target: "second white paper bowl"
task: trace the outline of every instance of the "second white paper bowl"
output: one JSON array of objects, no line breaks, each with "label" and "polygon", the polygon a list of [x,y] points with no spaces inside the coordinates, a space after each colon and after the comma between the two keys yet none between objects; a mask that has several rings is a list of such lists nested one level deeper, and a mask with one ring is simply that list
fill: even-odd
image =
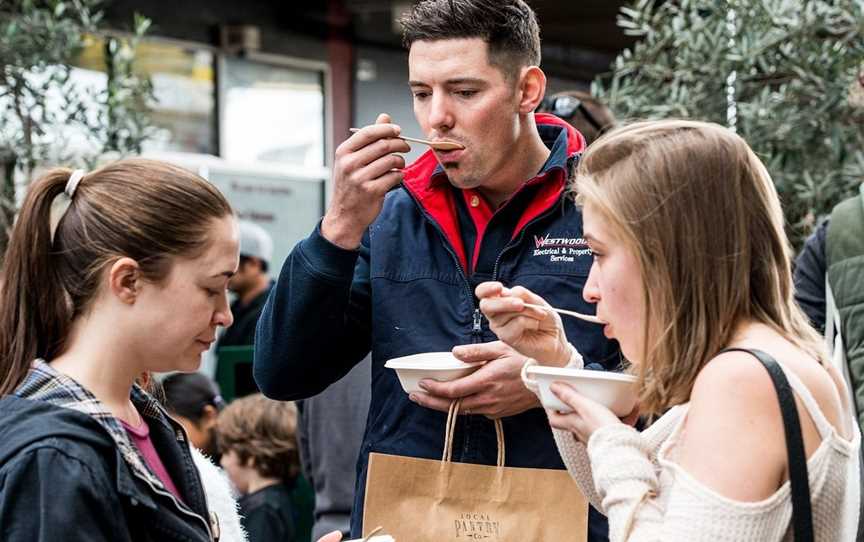
[{"label": "second white paper bowl", "polygon": [[526,374],[528,378],[537,382],[539,388],[541,402],[544,408],[556,410],[565,413],[572,412],[571,408],[562,402],[550,391],[550,385],[554,382],[559,381],[568,383],[579,393],[605,406],[618,416],[622,417],[631,413],[636,403],[636,377],[618,373],[570,368],[549,367],[536,365],[527,367]]}]

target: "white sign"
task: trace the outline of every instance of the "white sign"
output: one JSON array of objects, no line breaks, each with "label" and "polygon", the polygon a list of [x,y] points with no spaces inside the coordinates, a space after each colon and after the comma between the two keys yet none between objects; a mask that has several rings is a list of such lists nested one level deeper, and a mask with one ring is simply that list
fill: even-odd
[{"label": "white sign", "polygon": [[272,236],[274,248],[270,271],[272,278],[277,277],[285,259],[297,242],[308,236],[324,213],[325,181],[329,176],[327,168],[305,168],[287,165],[253,164],[230,162],[214,156],[182,153],[149,153],[147,157],[166,161],[194,171],[217,186],[226,197],[239,218],[258,224]]}]

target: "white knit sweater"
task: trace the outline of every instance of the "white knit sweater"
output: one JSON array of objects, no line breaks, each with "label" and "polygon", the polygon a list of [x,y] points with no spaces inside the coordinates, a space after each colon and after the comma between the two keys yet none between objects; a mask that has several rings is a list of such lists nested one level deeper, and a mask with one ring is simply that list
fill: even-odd
[{"label": "white knit sweater", "polygon": [[[688,408],[686,404],[673,408],[642,433],[624,424],[603,427],[593,434],[586,449],[570,432],[553,430],[558,448],[569,472],[593,506],[608,516],[611,542],[683,541],[730,542],[754,541],[764,542],[792,540],[791,520],[792,508],[788,481],[767,499],[757,502],[742,502],[729,499],[703,485],[670,459],[670,454],[680,433]],[[830,424],[803,383],[790,371],[785,371],[792,388],[801,399],[815,422],[823,441],[808,460],[809,477],[815,538],[819,542],[846,542],[855,540],[860,498],[859,455],[861,436],[856,424],[850,423],[854,435],[851,441],[844,440]]]}]

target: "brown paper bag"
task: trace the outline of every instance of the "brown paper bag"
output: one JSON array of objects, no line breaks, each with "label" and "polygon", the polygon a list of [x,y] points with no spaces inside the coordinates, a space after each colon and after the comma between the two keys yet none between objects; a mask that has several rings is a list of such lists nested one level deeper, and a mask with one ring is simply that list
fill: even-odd
[{"label": "brown paper bag", "polygon": [[495,420],[498,437],[498,466],[452,463],[452,438],[459,406],[457,401],[451,405],[445,433],[444,455],[440,461],[372,453],[369,460],[365,501],[363,530],[366,535],[379,526],[397,542],[430,542],[483,540],[493,542],[585,542],[587,535],[587,501],[566,471],[558,470],[504,467],[503,431],[500,420]]}]

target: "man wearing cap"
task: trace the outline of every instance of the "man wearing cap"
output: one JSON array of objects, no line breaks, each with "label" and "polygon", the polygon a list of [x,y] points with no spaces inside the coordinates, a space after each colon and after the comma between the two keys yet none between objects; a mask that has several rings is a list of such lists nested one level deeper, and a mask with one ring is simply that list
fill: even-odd
[{"label": "man wearing cap", "polygon": [[273,284],[268,272],[273,250],[273,244],[270,235],[261,227],[253,223],[240,220],[240,257],[238,270],[229,282],[228,288],[238,296],[236,300],[230,307],[235,319],[233,325],[225,330],[217,345],[217,349],[226,346],[244,346],[254,344],[256,324]]}]

